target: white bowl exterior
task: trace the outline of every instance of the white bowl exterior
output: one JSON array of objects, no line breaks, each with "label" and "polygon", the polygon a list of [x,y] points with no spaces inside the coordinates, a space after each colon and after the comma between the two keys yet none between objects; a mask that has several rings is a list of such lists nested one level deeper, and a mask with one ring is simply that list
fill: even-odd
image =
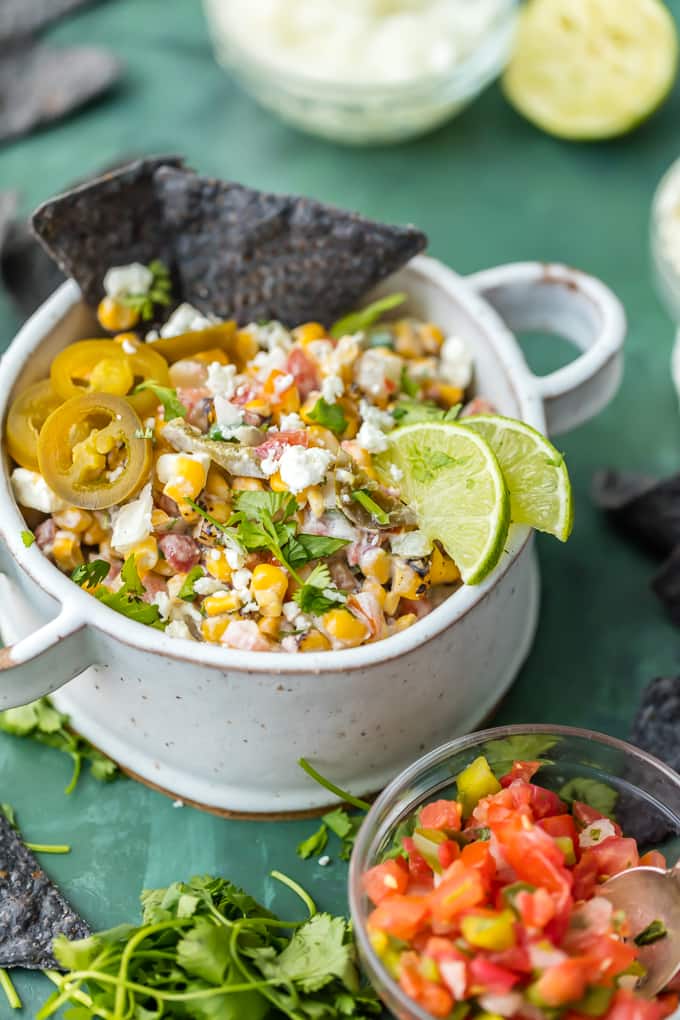
[{"label": "white bowl exterior", "polygon": [[[0,529],[13,559],[3,564],[28,599],[34,626],[61,613],[51,627],[65,638],[33,662],[32,683],[54,690],[68,677],[81,674],[54,697],[84,736],[140,777],[193,801],[226,811],[267,813],[305,810],[329,802],[296,765],[297,757],[306,756],[350,791],[358,794],[379,788],[421,752],[474,727],[489,713],[510,684],[527,653],[536,625],[539,586],[527,529],[512,528],[502,565],[480,587],[465,587],[408,630],[385,641],[351,650],[294,656],[278,653],[247,653],[173,639],[117,615],[80,590],[34,547],[25,549],[19,537],[24,522],[13,498],[6,469],[0,476]],[[409,310],[436,321],[468,342],[475,358],[476,388],[505,414],[519,417],[543,432],[545,423],[539,388],[514,340],[493,310],[459,276],[429,258],[419,257],[377,291],[402,289],[409,294]],[[10,391],[44,375],[56,350],[92,331],[92,320],[80,304],[76,286],[67,282],[25,326],[0,364],[0,414],[3,419]],[[9,674],[0,676],[0,705],[18,702]],[[5,625],[5,640],[21,637],[29,630],[17,611],[18,626]],[[25,701],[41,693],[27,685]]]}]

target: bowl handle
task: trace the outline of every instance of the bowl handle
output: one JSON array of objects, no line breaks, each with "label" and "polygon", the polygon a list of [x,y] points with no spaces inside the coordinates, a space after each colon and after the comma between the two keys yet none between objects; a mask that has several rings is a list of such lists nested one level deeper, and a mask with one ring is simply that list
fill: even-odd
[{"label": "bowl handle", "polygon": [[68,605],[63,605],[56,616],[34,629],[39,614],[34,602],[23,590],[27,581],[22,579],[21,586],[13,579],[16,575],[4,543],[0,543],[0,564],[8,573],[0,573],[0,601],[12,610],[3,612],[2,637],[11,643],[0,649],[0,710],[21,706],[51,693],[82,672],[94,661],[88,650],[86,624]]},{"label": "bowl handle", "polygon": [[503,265],[470,275],[466,279],[481,296],[490,303],[512,332],[537,331],[555,334],[571,341],[582,353],[571,363],[545,376],[531,376],[544,404],[548,434],[554,435],[565,433],[593,417],[608,404],[615,394],[622,378],[623,362],[622,349],[626,331],[626,320],[622,305],[609,288],[596,278],[561,264],[527,262]]}]

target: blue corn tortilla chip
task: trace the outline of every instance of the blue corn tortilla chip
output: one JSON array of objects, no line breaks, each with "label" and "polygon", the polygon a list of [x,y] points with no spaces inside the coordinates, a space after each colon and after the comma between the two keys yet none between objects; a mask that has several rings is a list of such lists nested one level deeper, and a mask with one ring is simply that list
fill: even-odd
[{"label": "blue corn tortilla chip", "polygon": [[31,42],[19,45],[0,43],[1,52],[0,67],[0,141],[11,139],[58,120],[111,88],[121,76],[122,65],[115,56],[101,48],[85,46],[59,49],[45,46],[36,46]]},{"label": "blue corn tortilla chip", "polygon": [[366,292],[402,266],[426,247],[427,237],[415,228],[384,225],[308,198],[258,192],[238,184],[188,174],[164,166],[155,175],[156,189],[163,208],[163,219],[174,245],[176,270],[183,298],[204,312],[237,319],[240,324],[276,318],[289,328],[309,320],[328,326],[359,303]]},{"label": "blue corn tortilla chip", "polygon": [[52,953],[52,942],[56,935],[62,933],[71,939],[83,938],[90,934],[88,926],[75,912],[43,870],[36,858],[25,846],[18,832],[14,830],[4,814],[0,814],[0,967],[20,967],[32,969],[54,969],[59,967]]},{"label": "blue corn tortilla chip", "polygon": [[623,533],[646,551],[659,556],[667,556],[680,542],[680,474],[657,480],[645,475],[614,471],[606,471],[596,475],[593,481],[593,497],[596,504],[606,512],[610,521]]},{"label": "blue corn tortilla chip", "polygon": [[50,24],[91,4],[96,0],[3,0],[0,4],[0,46],[18,38],[25,38],[39,32]]},{"label": "blue corn tortilla chip", "polygon": [[108,172],[44,203],[33,215],[32,226],[38,238],[64,274],[76,280],[87,303],[94,307],[103,295],[103,278],[110,267],[138,261],[145,264],[158,257],[171,265],[172,254],[165,239],[161,207],[154,190],[154,172],[162,165],[181,166],[180,157],[162,156],[136,160],[121,169]]}]

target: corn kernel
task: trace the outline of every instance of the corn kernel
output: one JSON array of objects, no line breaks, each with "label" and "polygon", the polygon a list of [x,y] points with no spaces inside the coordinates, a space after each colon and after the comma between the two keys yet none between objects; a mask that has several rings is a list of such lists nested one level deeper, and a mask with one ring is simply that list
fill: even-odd
[{"label": "corn kernel", "polygon": [[155,537],[150,535],[141,542],[137,543],[132,549],[131,553],[134,557],[135,562],[140,576],[154,569],[158,563],[159,557],[158,545]]},{"label": "corn kernel", "polygon": [[135,309],[122,304],[110,297],[104,297],[100,302],[97,309],[97,317],[102,327],[110,332],[116,333],[132,329],[139,321],[140,313]]},{"label": "corn kernel", "polygon": [[360,419],[358,411],[352,400],[348,397],[342,397],[338,402],[344,413],[347,425],[341,437],[346,440],[351,440],[355,437],[359,430],[360,424]]},{"label": "corn kernel", "polygon": [[236,331],[234,339],[234,359],[241,370],[254,358],[258,351],[258,343],[254,336],[246,329],[240,329]]},{"label": "corn kernel", "polygon": [[173,519],[164,511],[158,508],[153,508],[151,515],[151,522],[152,530],[156,531],[162,529],[169,524]]},{"label": "corn kernel", "polygon": [[223,472],[212,463],[209,469],[205,488],[206,492],[223,500],[228,502],[231,498],[231,489],[227,480]]},{"label": "corn kernel", "polygon": [[398,617],[395,622],[396,629],[400,631],[408,628],[417,621],[417,616],[413,613],[406,613]]},{"label": "corn kernel", "polygon": [[449,408],[461,402],[465,393],[461,388],[446,384],[437,383],[437,394],[440,402]]},{"label": "corn kernel", "polygon": [[454,561],[450,557],[444,553],[435,545],[432,553],[429,573],[430,581],[433,585],[454,583],[460,579],[460,572]]},{"label": "corn kernel", "polygon": [[201,624],[201,632],[204,639],[210,642],[219,642],[233,618],[227,615],[205,618]]},{"label": "corn kernel", "polygon": [[269,417],[271,410],[270,403],[259,397],[249,401],[244,405],[245,409],[259,415],[261,417]]},{"label": "corn kernel", "polygon": [[129,353],[129,348],[134,347],[136,351],[141,345],[138,335],[134,332],[121,332],[116,334],[113,338],[114,341],[127,349],[126,353]]},{"label": "corn kernel", "polygon": [[417,332],[414,324],[411,320],[403,319],[393,324],[393,329],[395,341],[395,351],[401,356],[405,358],[416,358],[422,355],[423,351],[423,345]]},{"label": "corn kernel", "polygon": [[208,596],[203,600],[202,607],[208,617],[212,617],[227,613],[234,612],[240,608],[241,601],[235,591],[222,591]]},{"label": "corn kernel", "polygon": [[300,416],[305,424],[312,425],[314,424],[313,420],[310,416],[319,399],[320,394],[315,390],[304,402],[299,409]]},{"label": "corn kernel", "polygon": [[217,521],[221,524],[226,524],[231,516],[231,507],[230,503],[226,502],[222,499],[213,497],[209,495],[204,494],[203,501],[206,511]]},{"label": "corn kernel", "polygon": [[318,519],[325,513],[325,501],[322,489],[318,486],[311,486],[305,490],[307,501],[314,517]]},{"label": "corn kernel", "polygon": [[429,583],[429,577],[423,578],[409,565],[395,559],[393,562],[391,592],[399,594],[401,598],[414,599],[422,598],[426,593]]},{"label": "corn kernel", "polygon": [[312,630],[300,641],[299,650],[303,652],[324,651],[331,649],[331,645],[327,637],[317,630]]},{"label": "corn kernel", "polygon": [[267,637],[277,641],[280,631],[281,617],[264,617],[258,621],[258,627],[261,633]]},{"label": "corn kernel", "polygon": [[343,608],[329,610],[323,617],[323,625],[329,636],[337,643],[347,647],[352,647],[361,644],[369,635],[367,627],[355,616],[348,610]]},{"label": "corn kernel", "polygon": [[70,572],[78,566],[83,563],[83,556],[80,544],[80,536],[74,532],[64,529],[60,529],[55,534],[52,551],[53,558],[59,569]]},{"label": "corn kernel", "polygon": [[307,431],[308,438],[311,446],[322,448],[328,450],[334,454],[337,454],[340,448],[340,444],[338,438],[328,429],[318,425],[312,425]]},{"label": "corn kernel", "polygon": [[281,615],[283,602],[288,588],[288,577],[282,569],[272,564],[259,564],[254,568],[251,584],[251,589],[253,596],[259,607],[262,615],[268,617],[276,617]]},{"label": "corn kernel", "polygon": [[[264,393],[268,395],[268,400],[271,407],[286,413],[298,412],[300,405],[299,395],[296,384],[292,381],[282,388],[281,383],[291,376],[275,368],[268,377],[264,385]],[[246,403],[246,407],[251,406]]]},{"label": "corn kernel", "polygon": [[226,581],[230,580],[232,572],[231,568],[228,564],[224,550],[216,549],[211,549],[205,559],[205,567],[208,573],[217,580],[222,581]]},{"label": "corn kernel", "polygon": [[67,530],[79,533],[87,531],[92,525],[94,521],[92,514],[85,510],[73,507],[70,507],[65,510],[54,514],[53,518],[58,527]]},{"label": "corn kernel", "polygon": [[326,330],[319,322],[309,322],[299,326],[291,332],[296,342],[300,343],[304,347],[313,341],[325,338],[328,335]]},{"label": "corn kernel", "polygon": [[237,476],[232,479],[232,489],[235,491],[264,491],[264,484],[260,479],[249,477]]},{"label": "corn kernel", "polygon": [[181,453],[176,455],[173,476],[164,487],[164,493],[178,503],[187,498],[196,499],[205,486],[207,478],[207,471],[201,462],[190,456]]},{"label": "corn kernel", "polygon": [[365,472],[372,480],[377,480],[377,475],[373,466],[371,454],[362,447],[354,440],[347,440],[342,442],[342,447]]},{"label": "corn kernel", "polygon": [[380,607],[384,609],[387,595],[387,591],[379,581],[374,578],[366,578],[362,585],[362,591],[370,594],[374,596]]},{"label": "corn kernel", "polygon": [[288,487],[283,480],[279,471],[277,471],[269,477],[269,484],[271,489],[276,492],[284,492],[288,491]]},{"label": "corn kernel", "polygon": [[361,558],[360,563],[360,567],[364,575],[367,577],[375,578],[382,586],[389,580],[391,569],[391,557],[383,548],[374,548],[366,551]]},{"label": "corn kernel", "polygon": [[172,599],[178,598],[181,589],[186,579],[186,574],[181,573],[179,574],[173,571],[172,577],[167,581],[167,590],[168,596]]},{"label": "corn kernel", "polygon": [[438,353],[444,341],[444,334],[440,327],[433,323],[424,323],[421,327],[421,337],[426,353],[430,354],[434,354]]},{"label": "corn kernel", "polygon": [[211,348],[191,354],[191,359],[198,362],[209,365],[216,362],[225,366],[230,363],[228,356],[221,348]]},{"label": "corn kernel", "polygon": [[96,518],[93,523],[82,535],[83,544],[91,546],[99,545],[110,537],[111,532],[102,525]]}]

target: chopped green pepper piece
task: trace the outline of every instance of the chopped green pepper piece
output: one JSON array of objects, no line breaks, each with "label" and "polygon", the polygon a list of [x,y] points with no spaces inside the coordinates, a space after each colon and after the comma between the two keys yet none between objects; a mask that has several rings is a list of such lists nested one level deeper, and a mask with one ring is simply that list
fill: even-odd
[{"label": "chopped green pepper piece", "polygon": [[589,988],[583,998],[573,1006],[573,1010],[578,1013],[591,1017],[599,1017],[606,1013],[609,1008],[615,989],[613,986],[608,987],[596,985]]},{"label": "chopped green pepper piece", "polygon": [[568,836],[559,836],[554,838],[554,842],[563,853],[565,858],[566,865],[571,866],[575,865],[576,861],[576,858],[574,846],[572,838]]},{"label": "chopped green pepper piece", "polygon": [[469,817],[477,804],[482,798],[497,793],[501,790],[501,786],[492,771],[485,757],[479,756],[457,776],[458,799],[462,804],[464,818]]},{"label": "chopped green pepper piece", "polygon": [[523,891],[530,892],[535,892],[537,887],[525,882],[519,881],[505,887],[502,891],[501,896],[504,903],[513,910],[517,911],[516,904],[516,898],[519,893]]},{"label": "chopped green pepper piece", "polygon": [[431,829],[417,828],[413,834],[413,840],[415,848],[418,852],[423,857],[435,873],[440,874],[443,870],[439,860],[438,852],[438,848],[441,843],[445,842],[447,838],[445,833],[439,830]]},{"label": "chopped green pepper piece", "polygon": [[488,911],[468,914],[461,919],[461,931],[467,942],[471,945],[496,952],[501,952],[514,946],[516,941],[515,930],[515,914],[509,908],[501,911]]}]

